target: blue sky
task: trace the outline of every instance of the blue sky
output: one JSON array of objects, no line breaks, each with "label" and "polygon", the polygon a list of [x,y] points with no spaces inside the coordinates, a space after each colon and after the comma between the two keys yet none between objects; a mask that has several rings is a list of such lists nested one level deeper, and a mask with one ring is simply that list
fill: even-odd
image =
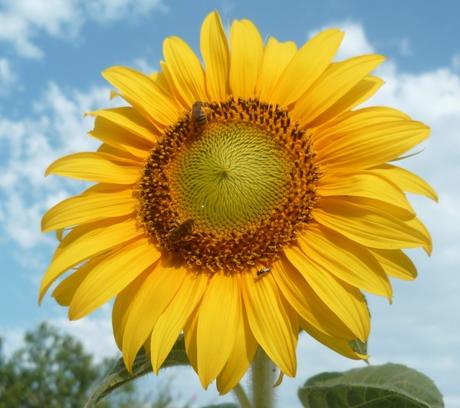
[{"label": "blue sky", "polygon": [[[460,389],[455,378],[460,378],[460,280],[457,266],[460,260],[460,225],[458,180],[460,176],[460,27],[458,23],[460,5],[457,1],[421,2],[413,0],[376,2],[327,0],[317,1],[201,1],[189,2],[149,0],[47,0],[0,0],[0,336],[5,337],[8,351],[16,346],[24,330],[45,319],[78,336],[90,350],[102,356],[114,351],[110,328],[110,311],[108,307],[85,320],[72,323],[66,321],[66,311],[47,298],[41,308],[37,307],[37,287],[55,244],[53,236],[43,236],[39,229],[40,218],[46,208],[82,188],[83,184],[42,176],[46,165],[63,154],[95,148],[96,144],[86,133],[91,127],[91,119],[82,117],[84,111],[120,102],[108,100],[110,89],[100,76],[100,71],[111,65],[129,65],[150,73],[159,66],[163,37],[179,34],[198,50],[200,23],[211,9],[219,9],[226,25],[236,18],[250,18],[258,25],[263,36],[272,35],[282,40],[292,39],[300,45],[314,32],[324,27],[339,26],[347,32],[339,58],[376,51],[390,57],[378,72],[387,82],[370,104],[394,105],[432,126],[432,135],[422,154],[408,160],[406,166],[416,171],[432,183],[440,195],[440,204],[414,198],[413,203],[433,234],[435,250],[431,259],[414,250],[420,276],[414,283],[395,282],[394,304],[390,306],[380,299],[370,298],[373,320],[370,350],[375,364],[390,361],[405,363],[422,371],[434,378],[446,396],[446,407],[460,407]],[[356,366],[305,337],[299,343],[299,371],[296,379],[287,379],[280,388],[280,401],[295,408],[295,388],[309,376],[321,370],[341,370]],[[183,370],[166,374],[175,377],[183,396],[195,394],[198,402],[215,400],[216,392],[202,393],[194,376]]]}]

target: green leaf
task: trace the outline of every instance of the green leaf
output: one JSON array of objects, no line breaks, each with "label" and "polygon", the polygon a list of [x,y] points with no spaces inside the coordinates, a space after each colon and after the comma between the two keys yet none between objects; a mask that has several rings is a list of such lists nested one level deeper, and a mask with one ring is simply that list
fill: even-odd
[{"label": "green leaf", "polygon": [[389,363],[381,366],[372,366],[351,370],[341,373],[336,372],[330,373],[322,373],[310,378],[298,392],[299,397],[305,408],[386,408],[390,407],[417,408],[444,408],[443,397],[432,380],[420,372],[402,365]]},{"label": "green leaf", "polygon": [[238,408],[238,406],[236,404],[232,403],[222,403],[224,404],[212,405],[208,405],[201,408]]},{"label": "green leaf", "polygon": [[[144,349],[142,348],[134,361],[132,373],[129,373],[126,369],[122,358],[119,359],[111,371],[106,376],[93,392],[90,397],[85,406],[85,408],[91,408],[96,407],[97,402],[116,389],[148,373],[152,372],[151,362]],[[180,336],[176,342],[161,368],[163,368],[180,365],[188,365],[189,363],[185,350],[185,348],[183,336]]]}]

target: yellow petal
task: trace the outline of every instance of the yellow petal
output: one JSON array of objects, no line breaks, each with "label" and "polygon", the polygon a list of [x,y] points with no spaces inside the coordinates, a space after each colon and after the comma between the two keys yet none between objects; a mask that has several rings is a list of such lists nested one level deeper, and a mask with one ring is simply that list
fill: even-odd
[{"label": "yellow petal", "polygon": [[137,229],[135,220],[131,219],[116,219],[77,227],[65,237],[57,249],[55,254],[41,283],[39,299],[40,302],[51,284],[68,269],[91,257],[98,255],[110,249],[134,239],[143,235],[143,232]]},{"label": "yellow petal", "polygon": [[310,122],[310,127],[316,127],[338,116],[344,112],[350,111],[355,107],[359,105],[368,99],[377,92],[378,89],[384,84],[383,80],[375,76],[369,75],[360,81],[350,90],[343,96],[337,100],[334,104],[321,114],[317,118]]},{"label": "yellow petal", "polygon": [[334,277],[332,274],[325,272],[315,263],[305,256],[298,247],[293,246],[284,248],[284,252],[289,261],[300,273],[326,305],[343,321],[356,337],[362,341],[366,341],[370,330],[370,320],[367,305],[359,290]]},{"label": "yellow petal", "polygon": [[200,62],[195,54],[192,50],[183,40],[178,37],[169,37],[164,41],[163,50],[166,65],[171,76],[172,83],[170,83],[170,88],[174,87],[180,95],[182,100],[184,100],[187,106],[191,107],[195,101],[202,101],[207,99],[205,90],[204,75]]},{"label": "yellow petal", "polygon": [[165,80],[170,91],[171,95],[170,97],[175,103],[178,107],[179,111],[183,113],[186,111],[190,110],[190,106],[188,102],[184,99],[179,91],[174,84],[173,74],[172,73],[165,61],[160,61],[160,65],[162,70],[161,73]]},{"label": "yellow petal", "polygon": [[171,301],[175,301],[174,298],[186,274],[186,268],[170,264],[162,259],[149,274],[137,292],[127,312],[125,325],[123,329],[123,338],[122,342],[123,350],[123,359],[128,370],[130,371],[135,358],[139,350],[146,340],[152,331],[158,319]]},{"label": "yellow petal", "polygon": [[150,347],[150,355],[153,371],[158,375],[160,368],[178,337],[190,315],[195,309],[205,292],[208,280],[206,274],[189,273],[185,277],[183,282],[173,300],[161,315],[155,325],[151,336]]},{"label": "yellow petal", "polygon": [[280,261],[275,262],[272,266],[272,274],[282,294],[300,316],[323,333],[333,336],[338,336],[352,339],[354,336],[347,326],[333,313],[317,295],[307,282],[283,255]]},{"label": "yellow petal", "polygon": [[329,348],[346,357],[357,360],[360,359],[367,359],[367,355],[363,355],[355,352],[351,346],[350,340],[344,338],[329,336],[320,331],[307,322],[305,321],[301,321],[301,327],[309,334],[314,338],[321,343],[325,345]]},{"label": "yellow petal", "polygon": [[359,205],[369,209],[369,210],[378,212],[381,214],[387,214],[391,216],[399,219],[402,221],[407,222],[415,218],[415,211],[407,200],[407,208],[404,208],[389,202],[365,197],[351,196],[342,196],[340,197],[324,197],[325,200],[336,199],[342,198],[351,203]]},{"label": "yellow petal", "polygon": [[297,50],[296,44],[290,41],[286,42],[279,42],[276,38],[270,37],[264,49],[261,70],[256,83],[256,93],[261,101],[271,103],[277,103],[271,99],[273,90],[280,76],[295,54]]},{"label": "yellow petal", "polygon": [[177,107],[171,99],[169,95],[166,95],[162,89],[157,83],[147,76],[139,72],[129,68],[120,66],[114,66],[104,71],[102,74],[105,79],[120,90],[122,95],[128,102],[148,119],[154,123],[164,126],[168,126],[172,124],[177,120],[179,113]]},{"label": "yellow petal", "polygon": [[146,158],[154,145],[154,140],[152,135],[152,141],[148,142],[135,136],[127,130],[101,116],[97,116],[95,122],[95,128],[88,133],[90,135],[99,140],[126,151],[135,156],[141,158]]},{"label": "yellow petal", "polygon": [[138,162],[136,163],[139,167],[143,166],[145,159],[140,157],[133,154],[133,152],[128,152],[124,145],[119,145],[113,142],[110,143],[112,144],[102,143],[97,150],[96,152],[105,153],[117,158],[117,160],[127,162],[127,161],[134,162]]},{"label": "yellow petal", "polygon": [[[117,132],[117,137],[116,141],[123,144],[127,144],[141,148],[147,148],[151,147],[156,143],[157,139],[160,135],[160,130],[152,127],[152,123],[143,118],[134,108],[130,107],[117,107],[119,108],[105,109],[90,112],[87,114],[96,117],[95,130],[99,129],[101,134],[105,131],[109,132],[115,128],[121,130]],[[122,139],[122,128],[127,135],[126,140]],[[100,129],[98,126],[98,119],[103,119],[100,125]],[[107,139],[112,135],[106,135]],[[108,127],[111,123],[112,128]]]},{"label": "yellow petal", "polygon": [[118,184],[133,184],[140,178],[142,169],[136,162],[132,162],[130,165],[120,162],[120,159],[107,153],[93,152],[83,152],[65,156],[57,160],[50,165],[46,171],[45,175],[54,174],[82,180]]},{"label": "yellow petal", "polygon": [[90,261],[86,263],[61,282],[59,284],[52,293],[52,297],[54,297],[59,304],[63,306],[69,306],[76,291],[80,285],[83,280],[85,279],[92,267],[100,261],[100,258],[95,258]]},{"label": "yellow petal", "polygon": [[317,192],[319,196],[348,196],[365,197],[386,202],[393,205],[401,207],[414,214],[410,204],[402,191],[392,183],[390,179],[383,178],[371,171],[361,171],[359,172],[347,172],[339,174],[332,172],[329,174],[325,174],[319,179]]},{"label": "yellow petal", "polygon": [[393,159],[420,143],[428,137],[430,129],[421,122],[403,120],[383,123],[373,125],[348,133],[346,137],[342,137],[327,145],[317,151],[317,163],[327,168],[364,168],[377,165]]},{"label": "yellow petal", "polygon": [[408,256],[404,252],[399,250],[368,249],[373,254],[384,270],[387,274],[393,277],[405,280],[414,280],[417,276],[417,271],[415,266]]},{"label": "yellow petal", "polygon": [[150,75],[151,80],[156,83],[162,92],[166,95],[170,96],[171,94],[171,90],[167,80],[166,77],[163,72],[159,71],[160,72],[155,72]]},{"label": "yellow petal", "polygon": [[297,52],[279,78],[273,91],[271,99],[282,106],[286,106],[298,100],[303,93],[317,80],[330,63],[338,48],[342,40],[344,33],[336,29],[330,29],[321,32],[311,39]]},{"label": "yellow petal", "polygon": [[160,258],[160,253],[146,238],[142,238],[122,247],[106,256],[103,260],[94,267],[79,287],[74,296],[69,308],[69,319],[75,320],[87,315],[119,293],[130,283],[145,270],[156,262]]},{"label": "yellow petal", "polygon": [[190,363],[195,372],[198,372],[197,363],[197,331],[199,311],[199,306],[191,315],[185,325],[184,330],[184,340],[186,353]]},{"label": "yellow petal", "polygon": [[169,87],[168,81],[166,79],[162,71],[158,71],[156,72],[152,72],[150,75],[150,79],[158,85],[161,89],[164,94],[169,95],[171,94],[171,90]]},{"label": "yellow petal", "polygon": [[307,230],[299,235],[297,241],[298,245],[304,254],[308,257],[317,265],[319,269],[332,274],[351,285],[377,295],[384,296],[391,300],[392,295],[392,289],[389,281],[384,271],[373,255],[362,246],[333,231],[320,226],[312,226]]},{"label": "yellow petal", "polygon": [[212,11],[205,19],[201,27],[200,42],[200,47],[205,65],[206,72],[205,76],[207,92],[210,100],[217,101],[226,101],[228,94],[228,81],[230,65],[230,60],[229,49],[226,36],[223,28],[221,19],[217,11]]},{"label": "yellow petal", "polygon": [[315,149],[319,150],[342,138],[347,138],[355,132],[364,130],[372,126],[377,125],[385,124],[390,122],[410,120],[409,116],[398,110],[386,107],[370,107],[343,113],[332,120],[312,130],[312,135],[315,145]]},{"label": "yellow petal", "polygon": [[258,344],[251,330],[246,316],[246,312],[242,312],[241,319],[238,320],[238,326],[235,332],[235,345],[223,369],[217,378],[217,388],[220,394],[225,394],[230,391],[236,386],[247,371],[253,360]]},{"label": "yellow petal", "polygon": [[230,88],[232,93],[235,98],[241,97],[246,99],[254,97],[255,88],[262,61],[263,53],[263,41],[257,28],[250,20],[235,20],[232,25],[230,30],[231,50],[231,58],[229,78]]},{"label": "yellow petal", "polygon": [[88,191],[78,196],[64,200],[56,205],[46,212],[42,219],[42,231],[46,232],[53,230],[101,220],[108,218],[128,215],[134,212],[137,201],[133,196],[132,189],[120,189],[120,186],[107,185],[100,192]]},{"label": "yellow petal", "polygon": [[383,210],[360,203],[356,200],[349,200],[327,197],[323,197],[320,208],[313,209],[313,218],[319,223],[340,233],[348,238],[368,247],[384,249],[398,249],[424,246],[426,240],[424,235],[414,228],[409,225],[407,221],[402,220],[395,216]]},{"label": "yellow petal", "polygon": [[431,186],[421,178],[415,174],[403,168],[388,164],[385,164],[368,170],[371,172],[379,175],[389,180],[398,186],[401,190],[425,196],[437,202],[439,197]]},{"label": "yellow petal", "polygon": [[127,311],[138,290],[150,272],[148,268],[144,273],[140,274],[136,279],[127,286],[116,296],[112,311],[112,324],[114,337],[119,350],[122,350],[122,345],[124,329],[126,322]]},{"label": "yellow petal", "polygon": [[364,55],[346,60],[342,62],[331,64],[312,86],[298,100],[292,112],[293,118],[298,120],[300,124],[306,127],[311,127],[310,123],[323,113],[348,92],[368,74],[384,61],[384,57],[379,55]]},{"label": "yellow petal", "polygon": [[416,217],[405,222],[408,225],[419,233],[423,240],[423,248],[428,255],[431,255],[432,251],[432,239],[430,234],[428,230],[424,224]]},{"label": "yellow petal", "polygon": [[207,289],[199,308],[199,314],[197,330],[197,353],[198,373],[202,385],[206,390],[210,383],[214,380],[221,371],[228,359],[235,345],[236,332],[241,314],[240,282],[233,276],[216,273],[211,278]]},{"label": "yellow petal", "polygon": [[257,341],[275,364],[287,375],[293,377],[296,372],[296,356],[295,352],[297,339],[297,332],[293,328],[284,301],[280,295],[278,288],[271,274],[267,274],[261,279],[254,279],[253,274],[247,273],[242,275],[243,287],[243,299],[250,327]]},{"label": "yellow petal", "polygon": [[[134,161],[140,166],[142,166],[149,155],[151,149],[141,149],[131,146],[124,144],[119,144],[113,141],[108,141],[108,143],[103,143],[102,145],[110,146],[114,148],[114,149],[110,151],[104,148],[102,150],[100,149],[96,150],[99,152],[111,154],[115,156],[119,159]],[[92,131],[88,134],[102,141],[102,137],[95,136],[95,133]]]}]

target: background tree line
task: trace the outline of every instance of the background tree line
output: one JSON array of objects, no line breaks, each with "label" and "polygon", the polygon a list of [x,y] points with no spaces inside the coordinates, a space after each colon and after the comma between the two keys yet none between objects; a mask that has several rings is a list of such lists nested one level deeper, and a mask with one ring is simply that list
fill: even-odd
[{"label": "background tree line", "polygon": [[[115,363],[116,359],[106,359],[99,363],[95,362],[92,356],[84,350],[83,345],[73,337],[67,334],[61,334],[56,328],[42,322],[35,330],[27,332],[24,338],[24,345],[19,348],[10,356],[5,356],[0,337],[0,408],[79,408],[83,407],[91,390],[94,386]],[[167,388],[160,389],[154,396],[141,395],[135,384],[129,383],[99,403],[98,408],[169,408],[176,407]]]}]

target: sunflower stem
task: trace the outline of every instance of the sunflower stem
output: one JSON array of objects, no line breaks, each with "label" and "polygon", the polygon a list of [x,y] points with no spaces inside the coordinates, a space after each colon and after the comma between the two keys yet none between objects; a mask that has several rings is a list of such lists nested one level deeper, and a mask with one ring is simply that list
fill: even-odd
[{"label": "sunflower stem", "polygon": [[238,383],[234,388],[233,391],[238,401],[241,408],[253,408],[245,391],[243,387]]},{"label": "sunflower stem", "polygon": [[256,355],[252,364],[252,390],[253,408],[274,408],[274,388],[273,390],[275,367],[269,358],[261,348],[256,351]]}]

